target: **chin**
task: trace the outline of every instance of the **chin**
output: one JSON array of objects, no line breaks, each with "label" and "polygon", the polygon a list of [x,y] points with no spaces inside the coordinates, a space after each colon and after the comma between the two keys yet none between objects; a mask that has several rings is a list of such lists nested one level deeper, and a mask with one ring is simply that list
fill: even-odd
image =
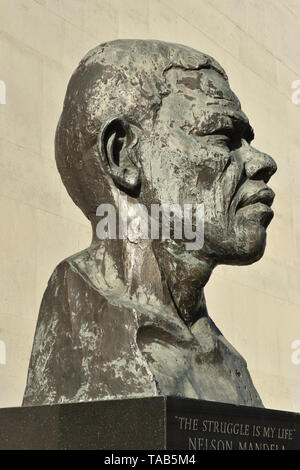
[{"label": "chin", "polygon": [[243,265],[247,265],[252,264],[259,260],[263,255],[265,251],[266,245],[266,229],[263,225],[258,227],[251,227],[251,231],[243,230],[243,235],[239,237],[236,241],[235,248],[235,258],[236,262],[233,264]]},{"label": "chin", "polygon": [[240,265],[249,265],[254,263],[262,257],[265,251],[266,245],[266,230],[264,226],[254,227],[252,225],[251,229],[245,229],[245,227],[239,227],[238,233],[234,232],[231,236],[227,243],[223,243],[223,249],[221,254],[219,250],[214,250],[213,256],[216,260],[217,264]]},{"label": "chin", "polygon": [[232,253],[234,253],[235,263],[244,265],[251,264],[259,260],[264,254],[266,246],[267,228],[273,217],[274,213],[269,207],[260,204],[238,212],[235,220],[233,233],[232,237],[233,241],[232,246]]},{"label": "chin", "polygon": [[268,211],[260,212],[255,214],[254,212],[246,214],[245,211],[239,211],[238,217],[235,217],[232,225],[229,224],[229,230],[225,230],[222,226],[218,231],[218,227],[215,227],[213,232],[211,225],[207,227],[205,244],[203,252],[209,257],[215,260],[216,264],[241,265],[249,265],[258,261],[264,254],[266,246],[267,232],[267,228],[273,216],[273,212]]}]

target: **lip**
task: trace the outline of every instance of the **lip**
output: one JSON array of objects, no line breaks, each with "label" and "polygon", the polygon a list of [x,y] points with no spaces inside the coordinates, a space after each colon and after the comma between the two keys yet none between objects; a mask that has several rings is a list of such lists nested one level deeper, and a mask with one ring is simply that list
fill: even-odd
[{"label": "lip", "polygon": [[236,211],[245,207],[248,206],[258,203],[264,204],[264,205],[269,207],[270,208],[273,202],[275,195],[275,194],[271,189],[266,186],[265,187],[256,192],[251,194],[247,193],[242,197],[237,206]]}]

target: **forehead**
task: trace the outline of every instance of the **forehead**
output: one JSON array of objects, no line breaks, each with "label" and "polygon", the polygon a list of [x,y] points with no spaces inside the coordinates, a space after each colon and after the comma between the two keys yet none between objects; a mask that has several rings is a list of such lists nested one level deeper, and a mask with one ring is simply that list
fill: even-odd
[{"label": "forehead", "polygon": [[248,119],[241,109],[240,103],[237,97],[231,89],[227,80],[218,72],[212,69],[189,70],[175,69],[170,69],[167,74],[167,78],[170,94],[165,98],[161,112],[161,117],[170,123],[181,128],[191,128],[200,135],[206,135],[215,132],[220,128],[233,128],[233,123],[241,122],[248,125]]},{"label": "forehead", "polygon": [[239,101],[230,88],[228,81],[217,71],[212,69],[204,69],[200,70],[174,70],[169,74],[169,78],[174,88],[182,92],[187,94],[194,99],[201,94],[204,100],[212,103],[222,101],[230,102],[232,105],[239,106]]}]

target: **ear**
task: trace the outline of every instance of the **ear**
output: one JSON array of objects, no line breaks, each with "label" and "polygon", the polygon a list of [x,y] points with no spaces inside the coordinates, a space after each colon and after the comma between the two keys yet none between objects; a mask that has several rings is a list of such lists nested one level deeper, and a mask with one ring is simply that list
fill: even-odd
[{"label": "ear", "polygon": [[105,123],[98,135],[98,149],[104,165],[106,166],[108,172],[117,186],[121,189],[129,190],[131,193],[135,193],[138,189],[140,185],[140,173],[138,167],[133,163],[135,160],[134,155],[136,151],[134,147],[137,141],[137,138],[127,120],[123,117],[114,117]]}]

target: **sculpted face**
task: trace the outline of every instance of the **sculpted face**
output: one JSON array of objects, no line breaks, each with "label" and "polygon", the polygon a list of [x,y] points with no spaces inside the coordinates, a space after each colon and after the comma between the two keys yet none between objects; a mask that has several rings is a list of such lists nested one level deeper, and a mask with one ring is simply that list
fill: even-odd
[{"label": "sculpted face", "polygon": [[[146,204],[149,213],[151,203],[182,204],[204,204],[204,245],[202,250],[190,252],[190,256],[212,260],[212,264],[247,264],[258,260],[264,252],[267,227],[273,216],[271,206],[274,196],[267,183],[277,166],[271,157],[257,150],[251,145],[254,135],[248,120],[242,110],[238,99],[231,90],[224,71],[214,59],[187,47],[152,41],[116,41],[98,47],[87,55],[70,81],[56,140],[56,157],[60,173],[71,196],[92,222],[99,204],[110,202],[118,190],[134,195],[134,200]],[[181,254],[186,251],[185,240],[178,240],[171,245]]]},{"label": "sculpted face", "polygon": [[[266,184],[271,176],[276,170],[276,164],[271,157],[255,149],[251,144],[253,132],[237,98],[231,90],[228,83],[217,71],[210,69],[187,71],[173,68],[169,71],[167,76],[170,92],[164,99],[151,137],[145,143],[145,154],[149,155],[149,144],[151,157],[143,159],[143,171],[151,187],[142,188],[141,199],[146,201],[150,188],[158,201],[168,203],[204,203],[205,218],[204,243],[201,253],[215,260],[216,264],[247,264],[258,260],[264,252],[266,236],[266,229],[273,216],[271,207],[275,193]],[[197,257],[199,253],[191,253]]]}]

